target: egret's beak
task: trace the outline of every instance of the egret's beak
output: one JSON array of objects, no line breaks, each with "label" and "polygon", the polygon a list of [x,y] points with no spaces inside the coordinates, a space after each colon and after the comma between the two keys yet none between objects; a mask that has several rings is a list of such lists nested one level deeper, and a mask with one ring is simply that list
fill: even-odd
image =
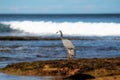
[{"label": "egret's beak", "polygon": [[60,32],[58,31],[55,33],[58,34]]},{"label": "egret's beak", "polygon": [[55,33],[58,34],[58,32]]},{"label": "egret's beak", "polygon": [[60,33],[61,37],[63,37],[63,35],[60,29],[57,33],[56,31],[56,34]]}]

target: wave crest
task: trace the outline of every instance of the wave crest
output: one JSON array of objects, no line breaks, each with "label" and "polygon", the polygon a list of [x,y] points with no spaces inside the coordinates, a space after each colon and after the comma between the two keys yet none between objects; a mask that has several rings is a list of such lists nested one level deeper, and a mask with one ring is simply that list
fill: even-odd
[{"label": "wave crest", "polygon": [[23,22],[17,21],[13,21],[9,22],[2,22],[2,24],[9,25],[11,26],[7,28],[9,29],[16,30],[24,31],[24,32],[36,34],[41,35],[48,35],[53,34],[51,35],[57,34],[55,33],[59,30],[62,30],[65,35],[79,36],[83,35],[81,36],[119,36],[120,34],[120,23],[96,23],[80,22],[64,22],[60,23],[54,22],[36,21],[21,21]]}]

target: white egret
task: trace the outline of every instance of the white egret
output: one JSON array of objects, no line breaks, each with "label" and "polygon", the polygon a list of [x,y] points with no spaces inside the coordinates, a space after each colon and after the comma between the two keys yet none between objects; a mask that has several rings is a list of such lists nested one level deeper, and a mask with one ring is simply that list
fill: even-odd
[{"label": "white egret", "polygon": [[60,33],[60,37],[64,46],[67,50],[68,54],[68,60],[70,60],[75,57],[75,47],[70,40],[63,38],[63,34],[61,30],[60,30],[56,33]]}]

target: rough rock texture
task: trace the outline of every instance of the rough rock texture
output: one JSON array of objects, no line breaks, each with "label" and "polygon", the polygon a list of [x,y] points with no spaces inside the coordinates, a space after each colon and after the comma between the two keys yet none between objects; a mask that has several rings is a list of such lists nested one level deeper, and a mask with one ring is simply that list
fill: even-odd
[{"label": "rough rock texture", "polygon": [[[106,80],[113,80],[113,79],[117,80],[118,77],[116,77],[118,75],[119,77],[120,73],[120,58],[110,58],[108,59],[84,59],[68,61],[66,60],[58,60],[42,61],[26,62],[21,63],[17,63],[8,65],[4,68],[0,69],[0,71],[8,74],[23,75],[28,75],[45,76],[62,76],[63,79],[72,79],[72,80],[76,79],[80,79],[84,80],[88,79],[99,80],[104,80],[100,78],[107,78],[105,77],[109,78],[107,77],[111,78]],[[113,75],[114,77],[112,77]]]}]

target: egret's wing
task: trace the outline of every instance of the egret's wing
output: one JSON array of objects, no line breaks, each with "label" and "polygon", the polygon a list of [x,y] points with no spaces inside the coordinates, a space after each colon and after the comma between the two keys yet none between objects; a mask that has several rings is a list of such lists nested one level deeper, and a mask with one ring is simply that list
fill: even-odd
[{"label": "egret's wing", "polygon": [[71,41],[67,39],[62,39],[63,45],[67,48],[72,48],[70,49],[74,48],[73,49],[75,48]]}]

